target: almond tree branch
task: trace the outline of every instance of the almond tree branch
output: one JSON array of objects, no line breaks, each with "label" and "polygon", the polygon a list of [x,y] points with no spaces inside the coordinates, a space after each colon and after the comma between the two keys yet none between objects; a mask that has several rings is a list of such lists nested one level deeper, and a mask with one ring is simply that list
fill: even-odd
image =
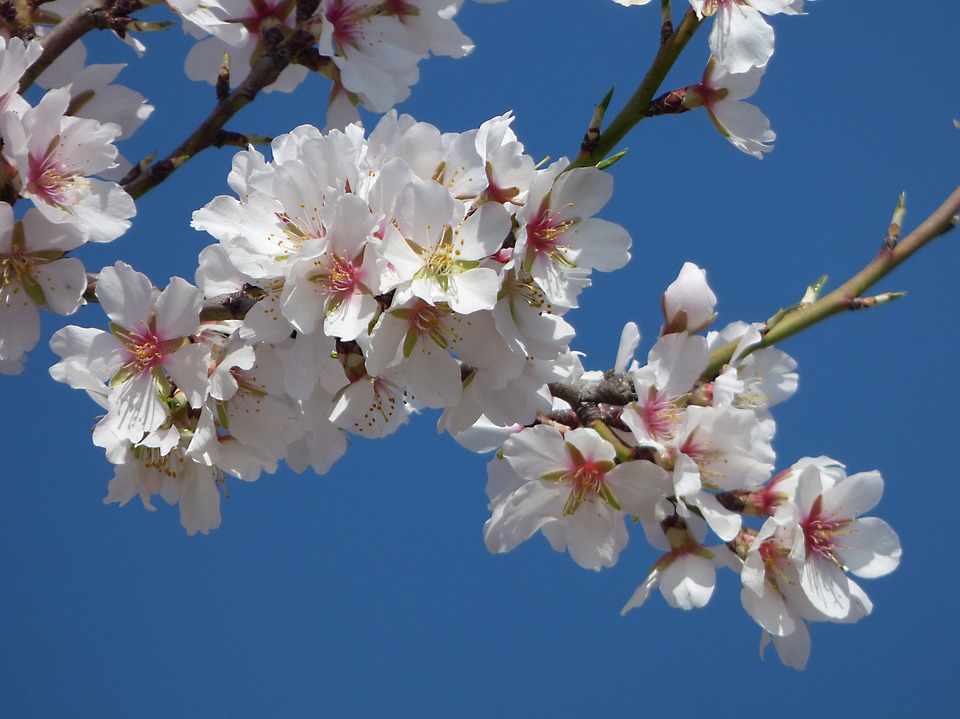
[{"label": "almond tree branch", "polygon": [[164,181],[177,169],[205,149],[215,145],[222,136],[221,132],[226,123],[255,98],[261,90],[275,82],[283,70],[301,53],[313,45],[315,40],[309,32],[298,31],[285,38],[282,31],[278,27],[265,32],[266,51],[253,67],[245,80],[224,98],[220,100],[207,118],[167,157],[155,163],[124,184],[124,188],[135,200]]},{"label": "almond tree branch", "polygon": [[[749,350],[750,352],[773,345],[834,315],[846,311],[866,308],[903,295],[899,293],[891,293],[873,298],[864,298],[862,294],[925,246],[957,226],[960,215],[960,186],[945,201],[942,205],[902,241],[892,244],[886,238],[878,255],[860,271],[831,293],[816,301],[787,312],[766,331],[761,342]],[[702,376],[703,380],[711,380],[719,374],[725,364],[729,362],[736,348],[735,342],[716,349],[711,355],[710,364]]]},{"label": "almond tree branch", "polygon": [[25,93],[43,72],[75,42],[88,32],[95,29],[122,29],[126,27],[130,14],[143,8],[143,4],[138,0],[102,0],[100,5],[92,7],[82,7],[59,23],[42,40],[43,50],[37,61],[30,66],[21,78],[19,90],[20,94]]},{"label": "almond tree branch", "polygon": [[570,168],[594,165],[606,157],[609,152],[614,149],[627,133],[647,116],[647,110],[671,68],[702,22],[692,9],[687,11],[681,23],[671,35],[663,41],[650,67],[639,86],[625,106],[602,133],[588,146],[583,148]]}]

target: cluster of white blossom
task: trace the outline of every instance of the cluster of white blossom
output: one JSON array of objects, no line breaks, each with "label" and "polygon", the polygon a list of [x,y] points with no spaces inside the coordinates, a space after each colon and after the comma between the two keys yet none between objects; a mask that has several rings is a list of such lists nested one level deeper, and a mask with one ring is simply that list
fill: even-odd
[{"label": "cluster of white blossom", "polygon": [[[675,112],[704,106],[717,130],[738,149],[759,159],[772,150],[776,137],[767,118],[758,107],[743,101],[757,92],[768,64],[774,53],[775,33],[764,16],[783,14],[788,15],[804,14],[805,0],[689,0],[692,9],[700,19],[713,18],[709,41],[711,56],[700,82],[682,89]],[[623,6],[647,5],[652,0],[613,0]]]},{"label": "cluster of white blossom", "polygon": [[[632,322],[624,329],[615,372],[633,385],[630,401],[620,406],[599,405],[603,419],[584,418],[561,399],[554,400],[554,412],[533,426],[503,429],[507,439],[487,469],[491,516],[485,526],[486,543],[491,552],[508,552],[541,530],[555,551],[566,551],[582,567],[595,570],[615,565],[628,540],[626,518],[639,522],[649,543],[662,553],[622,611],[640,607],[656,587],[671,606],[688,610],[705,606],[714,593],[716,566],[728,566],[742,576],[742,606],[763,629],[763,646],[771,639],[785,665],[803,669],[811,648],[806,622],[855,622],[872,612],[872,602],[846,572],[865,578],[881,577],[897,568],[902,550],[895,532],[881,519],[860,516],[878,504],[884,487],[879,472],[846,475],[844,465],[826,457],[806,458],[774,476],[774,422],[769,409],[793,395],[798,385],[795,360],[776,348],[755,349],[761,340],[760,327],[737,322],[716,333],[698,334],[713,322],[716,300],[703,271],[688,262],[663,297],[665,324],[643,367],[632,358],[640,336]],[[736,342],[737,350],[717,378],[704,378],[712,349]],[[578,387],[589,390],[612,380],[601,372],[579,372]],[[749,527],[744,517],[764,518],[763,526]],[[716,546],[706,545],[708,530],[722,542]]]},{"label": "cluster of white blossom", "polygon": [[[357,105],[382,114],[409,96],[411,87],[419,80],[419,62],[430,54],[458,58],[470,54],[474,46],[453,21],[464,0],[321,0],[312,16],[301,22],[301,28],[314,36],[316,50],[325,64],[322,71],[332,79],[327,121],[327,128],[341,128],[358,120]],[[225,52],[230,55],[232,86],[238,85],[246,78],[253,63],[263,52],[268,31],[279,28],[285,34],[295,30],[297,3],[293,0],[170,0],[171,7],[182,16],[186,32],[202,40],[193,47],[185,61],[186,74],[193,80],[216,83]],[[306,66],[294,63],[288,66],[266,91],[292,92],[309,74]]]},{"label": "cluster of white blossom", "polygon": [[[94,292],[110,321],[110,332],[67,327],[54,336],[51,347],[64,360],[52,370],[55,378],[87,391],[108,410],[93,436],[118,468],[107,499],[123,502],[138,493],[147,505],[153,493],[179,502],[184,526],[192,533],[219,525],[215,480],[223,473],[251,481],[284,459],[294,468],[325,472],[346,449],[344,431],[374,438],[393,433],[416,408],[442,408],[439,426],[455,435],[480,425],[527,425],[552,407],[547,383],[568,377],[573,367],[568,345],[575,331],[561,316],[574,306],[593,269],[611,271],[628,262],[630,239],[623,227],[595,217],[612,195],[612,177],[594,167],[569,169],[565,159],[538,170],[510,128],[512,115],[499,116],[466,133],[447,133],[391,111],[366,138],[360,125],[325,133],[306,125],[273,140],[271,161],[252,148],[236,154],[228,181],[236,196],[219,196],[194,214],[193,225],[219,240],[201,253],[195,287],[176,277],[161,294],[140,274],[122,262],[101,272]],[[258,300],[242,318],[200,322],[204,299],[251,294]]]},{"label": "cluster of white blossom", "polygon": [[40,42],[0,37],[0,138],[2,145],[0,176],[7,201],[29,200],[32,205],[18,220],[9,202],[0,201],[0,374],[15,374],[22,371],[23,358],[39,342],[39,307],[65,316],[74,313],[88,285],[82,261],[65,255],[87,242],[111,242],[126,232],[136,211],[133,200],[114,180],[130,168],[113,143],[133,134],[154,110],[139,93],[112,82],[125,65],[85,65],[82,48],[73,54],[73,64],[56,63],[39,77],[40,85],[50,88],[33,108],[18,92],[21,77],[42,52]]}]

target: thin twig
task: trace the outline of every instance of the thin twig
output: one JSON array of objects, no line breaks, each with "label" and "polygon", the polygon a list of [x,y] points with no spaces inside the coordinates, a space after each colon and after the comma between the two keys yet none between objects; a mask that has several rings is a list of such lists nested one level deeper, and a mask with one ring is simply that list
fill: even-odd
[{"label": "thin twig", "polygon": [[[890,301],[902,295],[901,293],[888,293],[871,298],[862,296],[868,289],[925,246],[956,227],[960,210],[960,187],[958,187],[938,209],[905,238],[891,247],[885,243],[876,257],[859,272],[834,291],[814,302],[803,305],[787,313],[764,334],[762,341],[750,349],[747,353],[771,346],[836,314],[855,309],[861,309]],[[706,381],[715,378],[730,360],[736,348],[736,342],[717,348],[711,355],[710,364],[702,376]]]},{"label": "thin twig", "polygon": [[154,164],[124,186],[127,192],[136,199],[163,182],[177,169],[205,149],[215,145],[225,124],[256,97],[261,90],[275,82],[281,73],[301,51],[312,45],[316,40],[307,32],[297,32],[285,39],[280,29],[273,29],[265,35],[267,50],[252,68],[244,81],[219,102],[207,118],[170,155]]},{"label": "thin twig", "polygon": [[581,152],[570,167],[582,167],[594,165],[605,157],[623,138],[628,132],[647,116],[647,110],[669,71],[702,22],[693,10],[689,10],[681,23],[667,41],[662,44],[653,62],[636,91],[625,106],[612,121],[606,130],[601,133],[589,152]]}]

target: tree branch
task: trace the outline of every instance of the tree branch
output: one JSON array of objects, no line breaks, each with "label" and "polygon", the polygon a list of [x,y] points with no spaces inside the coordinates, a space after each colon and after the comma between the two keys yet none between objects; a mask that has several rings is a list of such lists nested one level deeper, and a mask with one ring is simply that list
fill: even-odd
[{"label": "tree branch", "polygon": [[75,42],[88,32],[95,29],[124,29],[129,19],[129,14],[143,8],[143,4],[138,0],[102,0],[99,6],[91,7],[82,7],[56,25],[51,32],[42,39],[43,49],[42,54],[26,71],[20,81],[19,91],[22,95],[32,86],[39,76]]},{"label": "tree branch", "polygon": [[[846,311],[866,308],[898,298],[902,293],[889,293],[870,298],[862,297],[863,293],[926,245],[956,227],[960,210],[960,187],[958,187],[935,212],[903,240],[891,246],[889,239],[885,238],[883,246],[876,258],[834,291],[820,299],[787,312],[766,331],[761,342],[750,349],[747,353],[771,346],[836,314]],[[715,378],[730,360],[736,348],[736,343],[731,343],[717,349],[711,354],[710,363],[702,376],[705,381]]]},{"label": "tree branch", "polygon": [[683,20],[672,35],[663,42],[653,62],[636,91],[625,106],[591,146],[589,151],[581,151],[570,168],[594,165],[605,157],[623,138],[628,132],[647,116],[647,110],[669,71],[702,22],[693,10],[688,10]]},{"label": "tree branch", "polygon": [[255,98],[261,90],[275,82],[283,70],[302,52],[314,44],[314,37],[305,31],[299,31],[284,39],[280,29],[273,29],[266,32],[267,50],[253,67],[245,80],[217,104],[214,109],[195,131],[167,157],[155,163],[124,185],[124,189],[135,199],[140,197],[164,181],[177,169],[203,150],[216,144],[226,123]]}]

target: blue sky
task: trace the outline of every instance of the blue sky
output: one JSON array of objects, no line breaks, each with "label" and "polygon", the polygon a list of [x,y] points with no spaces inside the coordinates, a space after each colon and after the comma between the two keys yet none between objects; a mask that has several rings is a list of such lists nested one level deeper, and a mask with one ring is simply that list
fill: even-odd
[{"label": "blue sky", "polygon": [[[489,556],[483,545],[485,463],[436,433],[429,414],[385,442],[354,442],[351,452],[324,478],[281,471],[248,487],[233,482],[222,529],[208,537],[186,538],[173,511],[101,505],[111,470],[88,438],[96,408],[86,397],[48,380],[52,354],[41,345],[20,378],[0,378],[6,409],[1,415],[4,494],[0,509],[0,717],[204,717],[327,716],[584,717],[618,713],[806,716],[812,711],[881,717],[950,711],[949,686],[960,674],[953,644],[960,629],[951,527],[959,500],[952,384],[959,353],[955,294],[960,234],[941,240],[884,282],[882,289],[910,291],[908,300],[831,321],[784,345],[800,362],[800,393],[776,411],[780,466],[806,455],[831,454],[855,471],[879,468],[888,484],[878,511],[901,535],[905,560],[895,575],[863,584],[876,603],[875,615],[854,626],[814,626],[811,666],[802,675],[757,657],[759,630],[740,609],[738,579],[725,573],[710,607],[693,615],[668,609],[658,597],[625,619],[617,612],[655,558],[638,533],[614,570],[589,574],[536,538],[508,556]],[[598,276],[572,320],[593,367],[611,366],[621,325],[633,318],[650,338],[659,327],[659,294],[687,258],[709,269],[722,321],[765,318],[823,272],[841,280],[873,257],[899,191],[908,191],[911,227],[940,203],[958,182],[956,40],[960,26],[952,3],[850,2],[823,0],[805,17],[775,19],[778,50],[757,99],[780,135],[775,153],[761,163],[737,152],[714,132],[703,112],[646,121],[624,141],[631,154],[615,167],[616,193],[602,216],[626,225],[634,237],[634,260],[620,273]],[[656,47],[656,9],[624,9],[607,0],[513,0],[495,7],[467,4],[460,25],[478,44],[467,60],[429,60],[404,110],[445,130],[467,129],[510,108],[517,113],[516,129],[535,157],[573,153],[595,102],[615,84],[615,109],[633,90]],[[90,269],[123,257],[163,285],[171,273],[191,278],[206,237],[188,228],[190,212],[226,188],[230,151],[209,151],[143,200],[134,230],[114,244],[80,252]],[[123,152],[132,157],[174,146],[210,108],[213,92],[181,75],[189,39],[174,31],[151,35],[149,56],[139,62],[108,36],[92,43],[94,60],[132,62],[121,78],[150,97],[159,110]],[[304,122],[322,124],[326,84],[313,77],[295,95],[264,97],[237,117],[232,129],[275,135]],[[706,33],[696,38],[668,80],[669,88],[696,81],[706,57]],[[72,322],[101,323],[97,308],[86,308]],[[47,319],[47,335],[63,322]]]}]

